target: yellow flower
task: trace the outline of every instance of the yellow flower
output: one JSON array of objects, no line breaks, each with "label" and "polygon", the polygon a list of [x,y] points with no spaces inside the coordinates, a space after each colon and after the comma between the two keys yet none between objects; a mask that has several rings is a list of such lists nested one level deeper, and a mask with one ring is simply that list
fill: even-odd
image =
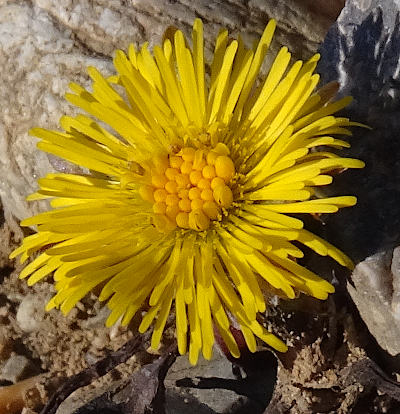
[{"label": "yellow flower", "polygon": [[125,326],[140,309],[146,309],[139,328],[144,333],[153,323],[152,348],[158,348],[169,314],[174,306],[178,347],[182,355],[188,351],[191,363],[196,364],[200,349],[206,359],[211,358],[215,326],[233,356],[239,357],[239,349],[229,327],[239,325],[250,351],[256,351],[256,336],[282,353],[287,346],[257,321],[257,314],[266,310],[265,295],[274,294],[290,299],[302,292],[323,300],[334,290],[334,286],[295,262],[304,255],[297,245],[303,244],[321,255],[330,256],[344,266],[351,267],[352,261],[336,248],[303,228],[303,222],[291,213],[334,213],[340,208],[355,205],[356,199],[351,196],[318,198],[313,188],[331,183],[333,170],[364,167],[361,161],[314,149],[319,146],[348,147],[348,143],[331,135],[350,133],[346,127],[358,124],[332,115],[350,102],[349,98],[330,102],[337,89],[331,85],[314,92],[320,78],[314,71],[320,55],[315,55],[306,63],[299,61],[289,66],[291,56],[285,46],[280,50],[263,82],[258,82],[259,71],[274,33],[275,21],[270,21],[255,49],[246,49],[241,39],[231,41],[226,30],[221,31],[216,40],[213,60],[209,68],[204,58],[202,21],[195,20],[191,48],[180,30],[150,53],[146,43],[138,53],[131,44],[127,55],[118,50],[113,61],[118,74],[106,79],[92,66],[87,70],[93,81],[91,93],[75,83],[65,98],[101,122],[82,114],[75,117],[62,116],[60,123],[65,132],[32,129],[31,134],[41,139],[38,148],[89,169],[87,174],[49,174],[38,181],[40,188],[29,200],[51,199],[52,210],[21,221],[21,226],[37,226],[37,233],[26,238],[11,256],[21,255],[22,262],[35,253],[41,252],[20,274],[31,285],[54,272],[56,293],[46,308],[60,307],[65,315],[92,289],[101,285],[100,301],[107,301],[111,313],[107,321],[109,327],[120,319]]}]

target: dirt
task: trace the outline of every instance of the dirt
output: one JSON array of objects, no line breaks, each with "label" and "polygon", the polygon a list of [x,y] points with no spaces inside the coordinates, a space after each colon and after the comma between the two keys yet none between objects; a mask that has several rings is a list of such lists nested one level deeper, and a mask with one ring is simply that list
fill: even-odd
[{"label": "dirt", "polygon": [[[29,288],[25,280],[19,280],[18,275],[22,267],[17,261],[10,261],[7,256],[19,243],[23,235],[16,222],[9,218],[3,225],[0,231],[1,242],[0,253],[1,282],[0,287],[0,342],[0,366],[11,353],[26,356],[32,363],[34,370],[18,379],[23,380],[27,375],[46,373],[41,379],[41,383],[52,382],[58,377],[62,378],[71,376],[78,373],[103,357],[110,352],[118,349],[133,336],[132,330],[126,327],[116,326],[110,329],[103,326],[108,314],[107,308],[99,302],[93,294],[83,300],[65,317],[57,310],[44,312],[44,306],[53,293],[53,286],[47,282],[38,283]],[[34,313],[28,316],[33,320],[26,321],[33,327],[33,331],[22,329],[17,317],[18,309],[28,299]],[[0,385],[9,385],[8,381],[2,380]],[[43,404],[49,395],[43,393]],[[130,365],[135,366],[135,357]],[[119,376],[114,373],[114,377]]]}]

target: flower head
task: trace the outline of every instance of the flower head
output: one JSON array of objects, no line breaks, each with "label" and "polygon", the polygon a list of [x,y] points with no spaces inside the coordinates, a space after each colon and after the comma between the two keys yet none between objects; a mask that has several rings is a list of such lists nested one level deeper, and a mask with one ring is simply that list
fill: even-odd
[{"label": "flower head", "polygon": [[291,213],[335,213],[339,208],[354,205],[357,199],[350,196],[318,198],[314,188],[331,183],[333,170],[364,167],[361,161],[314,149],[320,146],[339,148],[350,146],[334,136],[338,134],[350,135],[347,127],[356,124],[333,114],[348,104],[349,98],[331,102],[336,90],[334,84],[315,91],[320,77],[314,73],[319,54],[306,61],[289,64],[291,56],[285,46],[280,50],[263,82],[259,82],[259,71],[273,36],[275,21],[269,22],[257,46],[248,50],[240,39],[231,41],[225,29],[218,34],[211,66],[204,59],[202,21],[195,20],[191,48],[179,30],[150,53],[146,44],[137,52],[132,44],[127,55],[119,49],[114,60],[117,75],[105,79],[93,66],[87,70],[93,81],[91,93],[75,83],[65,98],[92,116],[61,117],[60,123],[65,132],[33,128],[31,134],[41,139],[37,147],[88,169],[87,175],[52,173],[38,180],[40,188],[29,200],[51,198],[51,210],[22,221],[22,226],[37,226],[37,233],[26,238],[12,256],[21,255],[22,262],[35,253],[41,252],[21,273],[20,278],[29,277],[28,284],[33,284],[54,272],[56,293],[46,308],[58,307],[67,314],[81,298],[97,286],[102,287],[99,300],[107,302],[111,312],[106,325],[113,325],[119,318],[125,326],[139,310],[145,309],[139,329],[143,333],[153,324],[152,347],[158,347],[171,309],[175,310],[178,347],[181,354],[189,350],[190,362],[196,363],[200,349],[205,358],[211,358],[216,328],[233,356],[239,356],[239,349],[229,327],[239,325],[249,349],[256,351],[256,336],[279,351],[286,351],[286,345],[256,321],[258,313],[266,310],[265,294],[271,293],[293,299],[299,291],[323,300],[334,290],[332,285],[295,261],[304,255],[298,246],[303,244],[321,255],[328,255],[344,266],[352,267],[350,259],[330,244],[303,228],[303,222]]}]

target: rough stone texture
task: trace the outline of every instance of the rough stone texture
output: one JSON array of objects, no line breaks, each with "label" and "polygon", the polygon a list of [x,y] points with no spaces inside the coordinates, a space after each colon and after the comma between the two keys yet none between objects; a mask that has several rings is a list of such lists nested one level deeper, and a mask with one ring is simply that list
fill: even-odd
[{"label": "rough stone texture", "polygon": [[[352,148],[342,153],[365,160],[366,166],[363,170],[347,172],[336,179],[335,185],[330,187],[329,191],[336,194],[356,194],[358,198],[357,206],[327,218],[326,233],[329,239],[345,251],[351,252],[353,258],[359,261],[379,251],[390,249],[398,245],[400,241],[400,217],[398,203],[400,196],[400,142],[398,135],[400,124],[400,72],[399,55],[400,33],[399,20],[400,2],[396,0],[348,0],[337,22],[330,30],[321,48],[322,59],[318,68],[324,82],[338,80],[341,84],[341,95],[353,95],[354,103],[342,113],[354,120],[369,125],[373,130],[360,128],[354,129],[354,135],[351,140]],[[354,184],[349,187],[349,182]]]},{"label": "rough stone texture", "polygon": [[259,36],[269,18],[274,17],[278,22],[278,29],[272,49],[276,51],[282,44],[288,44],[295,57],[307,58],[316,50],[326,31],[343,4],[343,0],[333,0],[327,3],[323,0],[299,2],[295,0],[277,1],[251,0],[232,0],[223,2],[216,0],[187,1],[153,0],[67,0],[61,2],[57,0],[3,0],[0,5],[0,104],[3,110],[0,119],[0,193],[5,211],[10,212],[20,220],[46,208],[46,203],[25,203],[25,197],[37,188],[36,179],[58,167],[56,161],[35,149],[35,140],[28,136],[28,130],[35,125],[55,129],[61,115],[76,112],[63,98],[69,82],[73,81],[88,86],[88,79],[85,68],[89,65],[94,65],[107,75],[112,69],[110,56],[115,48],[126,48],[131,41],[138,46],[148,39],[151,44],[159,42],[163,31],[170,25],[180,26],[187,34],[195,17],[202,17],[205,23],[206,46],[210,54],[212,42],[221,25],[227,26],[234,35],[240,31],[249,44]]},{"label": "rough stone texture", "polygon": [[25,197],[37,188],[36,179],[53,170],[46,155],[35,148],[35,140],[28,136],[28,130],[35,125],[55,128],[62,113],[74,113],[73,109],[64,101],[63,96],[70,81],[87,84],[84,67],[95,64],[107,73],[111,66],[109,61],[80,52],[72,39],[72,34],[70,30],[60,25],[44,11],[37,7],[32,7],[27,1],[3,3],[0,7],[0,64],[2,68],[0,79],[0,99],[2,110],[0,121],[0,150],[2,154],[0,162],[0,190],[4,210],[10,212],[18,218],[29,216],[40,208],[39,203],[25,203]]},{"label": "rough stone texture", "polygon": [[[186,406],[196,407],[196,411],[200,414],[204,414],[212,412],[228,412],[233,403],[240,397],[233,390],[207,387],[207,388],[195,387],[200,383],[201,379],[208,378],[218,378],[232,381],[236,379],[232,372],[232,365],[226,358],[220,356],[215,351],[211,363],[201,358],[196,367],[192,367],[189,363],[186,357],[178,357],[176,361],[169,370],[165,382],[167,390],[166,407],[166,414],[173,414],[183,412],[188,412],[187,407],[177,411],[176,400],[181,401],[186,401]],[[203,403],[199,404],[200,400]]]},{"label": "rough stone texture", "polygon": [[18,355],[12,354],[2,367],[0,374],[0,379],[8,381],[15,383],[22,379],[23,379],[24,375],[28,369],[30,365],[29,359],[22,355]]},{"label": "rough stone texture", "polygon": [[[255,0],[245,1],[241,0],[217,1],[199,0],[195,1],[181,0],[176,1],[164,0],[132,0],[128,1],[114,0],[82,0],[78,1],[68,0],[61,2],[54,0],[34,0],[34,4],[47,11],[64,25],[69,28],[84,45],[97,53],[109,55],[117,48],[126,48],[132,41],[138,45],[146,41],[153,45],[160,39],[165,28],[170,25],[180,26],[189,35],[192,22],[196,17],[200,17],[207,23],[206,28],[208,47],[221,26],[228,26],[234,33],[240,31],[246,37],[253,40],[259,36],[269,17],[277,18],[280,29],[277,36],[277,44],[289,43],[296,56],[307,57],[316,47],[343,4],[342,0],[329,1],[327,6],[317,8],[324,3],[309,0],[301,2],[293,0],[267,2],[263,0]],[[310,24],[318,14],[318,20]]]},{"label": "rough stone texture", "polygon": [[166,394],[166,414],[185,414],[189,412],[195,412],[200,414],[219,413],[262,413],[270,401],[276,381],[277,371],[277,362],[274,354],[268,351],[258,352],[254,354],[242,350],[241,358],[228,361],[217,349],[211,361],[199,360],[199,364],[195,368],[190,365],[185,357],[179,357],[170,369],[165,380]]},{"label": "rough stone texture", "polygon": [[[368,329],[362,323],[338,281],[346,279],[329,262],[326,271],[320,273],[332,277],[338,292],[333,296],[337,309],[327,309],[326,328],[310,327],[302,320],[293,326],[293,317],[298,319],[302,308],[294,300],[288,305],[295,309],[294,316],[283,326],[292,327],[294,337],[299,327],[307,333],[282,359],[282,368],[278,372],[278,380],[272,400],[265,414],[332,412],[339,413],[398,412],[400,404],[391,402],[393,410],[386,406],[390,393],[382,388],[376,396],[374,389],[385,376],[376,368],[358,371],[358,367],[368,362],[366,352],[384,366],[389,376],[398,370],[398,355],[395,359],[379,349],[368,330],[372,332],[379,344],[393,354],[398,352],[399,335],[398,308],[398,250],[393,255],[393,247],[399,244],[400,233],[398,209],[400,168],[399,160],[400,144],[397,138],[399,126],[399,29],[397,13],[400,9],[400,1],[348,0],[337,22],[330,30],[321,48],[322,58],[318,69],[324,83],[336,80],[341,83],[341,95],[353,95],[355,101],[343,114],[371,126],[374,130],[359,129],[354,131],[351,149],[341,153],[363,159],[367,165],[364,170],[348,172],[337,177],[328,194],[357,194],[359,201],[355,208],[342,210],[339,214],[321,218],[324,225],[314,224],[314,228],[359,262],[375,253],[373,257],[359,264],[353,277],[354,286],[348,284],[348,289]],[[386,381],[398,388],[398,383],[386,376]],[[314,331],[320,338],[307,339]],[[317,316],[323,319],[324,311],[320,309]]]},{"label": "rough stone texture", "polygon": [[400,355],[400,246],[395,249],[387,252],[375,254],[357,265],[352,275],[352,279],[353,285],[348,282],[348,290],[369,330],[376,339],[380,346],[392,355]]}]

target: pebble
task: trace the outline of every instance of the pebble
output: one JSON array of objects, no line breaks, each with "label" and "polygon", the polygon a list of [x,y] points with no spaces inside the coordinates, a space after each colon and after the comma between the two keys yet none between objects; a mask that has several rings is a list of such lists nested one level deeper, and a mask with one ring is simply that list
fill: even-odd
[{"label": "pebble", "polygon": [[44,316],[45,310],[45,305],[48,299],[37,295],[29,294],[24,297],[18,308],[16,316],[17,322],[20,328],[25,332],[34,332],[39,330]]},{"label": "pebble", "polygon": [[31,363],[25,356],[21,355],[12,354],[2,367],[0,371],[0,379],[3,380],[9,381],[16,384],[19,380],[24,379],[24,376],[30,367]]}]

